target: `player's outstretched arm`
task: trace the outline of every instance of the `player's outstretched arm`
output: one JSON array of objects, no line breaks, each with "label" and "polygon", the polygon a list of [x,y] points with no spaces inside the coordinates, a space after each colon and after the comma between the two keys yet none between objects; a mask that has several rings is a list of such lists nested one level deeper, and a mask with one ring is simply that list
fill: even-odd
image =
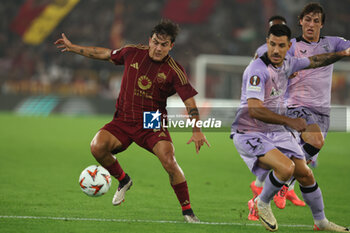
[{"label": "player's outstretched arm", "polygon": [[71,41],[66,37],[64,33],[62,33],[62,37],[55,41],[54,43],[57,47],[57,48],[61,49],[61,52],[71,52],[85,56],[91,58],[103,60],[110,60],[110,56],[111,50],[106,48],[82,46],[71,43]]},{"label": "player's outstretched arm", "polygon": [[322,66],[326,66],[332,64],[341,59],[345,57],[349,57],[350,55],[350,48],[347,49],[342,51],[330,53],[326,53],[309,57],[310,63],[310,65],[305,69],[321,67]]},{"label": "player's outstretched arm", "polygon": [[249,115],[253,118],[257,119],[266,123],[284,125],[294,129],[300,132],[305,130],[307,126],[307,125],[306,121],[302,118],[292,118],[282,115],[280,115],[271,111],[263,105],[263,103],[261,100],[253,98],[249,98],[251,99],[248,99],[248,107]]},{"label": "player's outstretched arm", "polygon": [[[187,144],[189,144],[192,142],[196,143],[195,144],[196,152],[198,154],[200,149],[204,144],[205,142],[210,148],[210,145],[205,136],[201,131],[201,129],[196,127],[196,123],[195,126],[193,128],[193,133]],[[184,101],[184,103],[185,105],[188,113],[191,119],[195,119],[195,121],[199,120],[199,112],[194,99],[195,98],[191,97]]]}]

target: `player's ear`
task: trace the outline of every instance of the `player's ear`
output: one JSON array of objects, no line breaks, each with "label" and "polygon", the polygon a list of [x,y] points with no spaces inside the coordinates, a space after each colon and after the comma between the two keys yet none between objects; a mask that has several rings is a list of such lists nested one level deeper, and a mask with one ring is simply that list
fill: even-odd
[{"label": "player's ear", "polygon": [[291,48],[292,44],[291,40],[290,42],[289,40],[288,46],[288,50]]},{"label": "player's ear", "polygon": [[171,43],[170,47],[170,51],[174,46],[174,43]]}]

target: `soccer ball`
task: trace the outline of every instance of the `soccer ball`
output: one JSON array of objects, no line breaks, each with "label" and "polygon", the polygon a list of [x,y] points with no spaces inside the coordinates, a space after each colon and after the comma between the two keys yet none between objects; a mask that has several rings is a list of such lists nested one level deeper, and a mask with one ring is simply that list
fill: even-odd
[{"label": "soccer ball", "polygon": [[111,185],[112,180],[111,179],[110,174],[106,169],[101,166],[92,165],[83,170],[79,178],[79,183],[82,190],[86,195],[93,197],[97,197],[106,194],[109,189]]}]

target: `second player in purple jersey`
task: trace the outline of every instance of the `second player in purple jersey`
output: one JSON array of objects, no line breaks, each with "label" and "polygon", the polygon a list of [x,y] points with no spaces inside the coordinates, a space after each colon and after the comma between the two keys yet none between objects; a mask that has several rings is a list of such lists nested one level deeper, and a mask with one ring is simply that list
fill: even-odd
[{"label": "second player in purple jersey", "polygon": [[350,49],[340,52],[319,55],[307,58],[301,58],[285,57],[290,45],[290,29],[285,25],[273,25],[269,31],[267,41],[268,50],[266,54],[249,64],[243,75],[241,105],[236,115],[232,128],[231,135],[236,148],[242,158],[252,173],[258,175],[264,172],[269,174],[262,191],[259,196],[250,200],[248,204],[252,203],[262,224],[267,230],[274,231],[278,229],[277,222],[271,210],[270,203],[273,197],[293,175],[299,181],[303,197],[310,208],[314,219],[315,225],[322,229],[326,226],[335,226],[340,229],[347,229],[330,222],[325,217],[323,200],[321,191],[316,182],[310,169],[306,164],[303,153],[295,139],[283,126],[287,126],[298,131],[304,131],[307,125],[305,120],[301,118],[291,118],[284,115],[280,110],[283,106],[283,98],[287,88],[288,80],[292,73],[305,68],[314,68],[328,65],[350,54]]}]

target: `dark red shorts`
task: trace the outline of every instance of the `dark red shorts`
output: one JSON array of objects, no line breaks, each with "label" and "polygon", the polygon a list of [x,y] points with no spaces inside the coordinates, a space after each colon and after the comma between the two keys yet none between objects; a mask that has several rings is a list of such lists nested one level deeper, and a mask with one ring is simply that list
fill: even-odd
[{"label": "dark red shorts", "polygon": [[102,129],[106,130],[115,136],[122,144],[122,148],[112,151],[113,155],[120,152],[128,148],[131,143],[134,142],[141,147],[153,153],[153,148],[158,141],[164,140],[172,142],[170,135],[167,129],[143,129],[143,124],[132,122],[126,122],[115,119],[113,119],[110,123],[106,124]]}]

